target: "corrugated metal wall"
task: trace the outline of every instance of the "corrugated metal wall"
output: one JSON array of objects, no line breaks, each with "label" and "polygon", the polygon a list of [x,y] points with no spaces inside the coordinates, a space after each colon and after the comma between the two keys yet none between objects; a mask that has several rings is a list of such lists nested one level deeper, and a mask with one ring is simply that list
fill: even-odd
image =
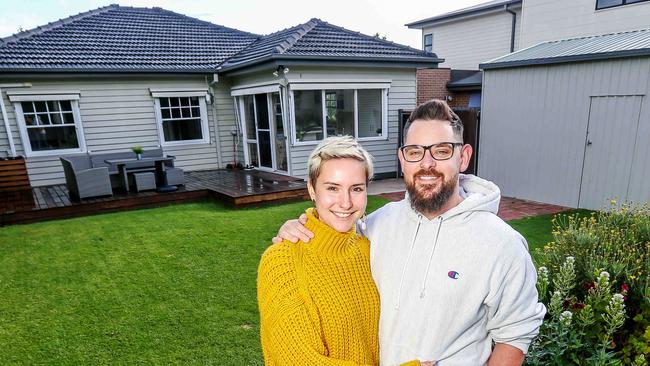
[{"label": "corrugated metal wall", "polygon": [[[647,97],[650,90],[650,57],[559,65],[527,67],[484,71],[479,164],[478,171],[480,175],[498,184],[504,196],[520,198],[574,207],[601,208],[609,198],[616,197],[623,200],[650,201],[650,105]],[[590,137],[600,134],[600,143],[587,146],[587,131],[591,121]],[[626,175],[625,184],[604,178],[608,175]],[[632,148],[626,152],[616,151],[611,147],[627,143]],[[588,194],[604,195],[597,200]],[[590,117],[590,112],[598,114]],[[585,162],[587,170],[583,172]]]}]

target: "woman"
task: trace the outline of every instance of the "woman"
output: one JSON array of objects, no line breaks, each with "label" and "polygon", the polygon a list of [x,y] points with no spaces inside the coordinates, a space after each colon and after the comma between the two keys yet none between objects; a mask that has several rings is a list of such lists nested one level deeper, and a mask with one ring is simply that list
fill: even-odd
[{"label": "woman", "polygon": [[258,273],[258,301],[260,310],[262,347],[266,365],[378,365],[378,335],[379,297],[371,275],[369,261],[369,241],[355,232],[356,221],[364,215],[367,202],[367,184],[373,173],[371,157],[351,136],[328,138],[322,141],[311,154],[308,161],[308,190],[315,207],[307,210],[307,228],[316,235],[308,244],[301,242],[294,244],[287,241],[272,246],[263,254]]}]

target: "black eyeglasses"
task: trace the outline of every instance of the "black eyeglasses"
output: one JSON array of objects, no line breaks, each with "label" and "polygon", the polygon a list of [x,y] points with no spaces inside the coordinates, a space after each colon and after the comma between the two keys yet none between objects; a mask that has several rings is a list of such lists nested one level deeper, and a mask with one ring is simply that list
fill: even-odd
[{"label": "black eyeglasses", "polygon": [[420,162],[424,157],[428,149],[433,159],[437,161],[442,161],[450,159],[453,155],[456,146],[462,146],[464,143],[456,142],[444,142],[426,146],[418,145],[408,145],[400,147],[400,150],[404,158],[408,162]]}]

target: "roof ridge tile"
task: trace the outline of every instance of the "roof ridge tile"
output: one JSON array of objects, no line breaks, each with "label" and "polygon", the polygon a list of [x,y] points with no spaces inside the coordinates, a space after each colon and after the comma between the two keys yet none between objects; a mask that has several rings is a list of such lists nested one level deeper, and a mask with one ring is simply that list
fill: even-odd
[{"label": "roof ridge tile", "polygon": [[288,50],[294,45],[308,33],[315,28],[319,24],[324,22],[317,18],[312,18],[307,22],[300,25],[295,28],[297,28],[295,32],[287,37],[284,42],[281,43],[273,49],[272,54],[282,54]]},{"label": "roof ridge tile", "polygon": [[322,24],[350,33],[363,37],[367,39],[394,46],[403,50],[407,50],[418,53],[418,54],[423,55],[430,56],[435,54],[418,49],[408,46],[397,43],[392,41],[386,40],[372,36],[356,31],[350,30],[346,28],[329,23],[325,21],[321,21],[319,20]]}]

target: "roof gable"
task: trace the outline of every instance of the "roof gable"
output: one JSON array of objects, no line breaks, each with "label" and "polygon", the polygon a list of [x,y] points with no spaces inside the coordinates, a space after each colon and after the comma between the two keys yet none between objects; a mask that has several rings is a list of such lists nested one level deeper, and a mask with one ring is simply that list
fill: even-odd
[{"label": "roof gable", "polygon": [[230,59],[222,66],[223,70],[238,68],[275,59],[283,59],[306,60],[310,59],[331,60],[347,60],[400,61],[430,63],[442,62],[435,54],[412,48],[345,29],[314,18],[306,23],[262,37],[257,41]]}]

